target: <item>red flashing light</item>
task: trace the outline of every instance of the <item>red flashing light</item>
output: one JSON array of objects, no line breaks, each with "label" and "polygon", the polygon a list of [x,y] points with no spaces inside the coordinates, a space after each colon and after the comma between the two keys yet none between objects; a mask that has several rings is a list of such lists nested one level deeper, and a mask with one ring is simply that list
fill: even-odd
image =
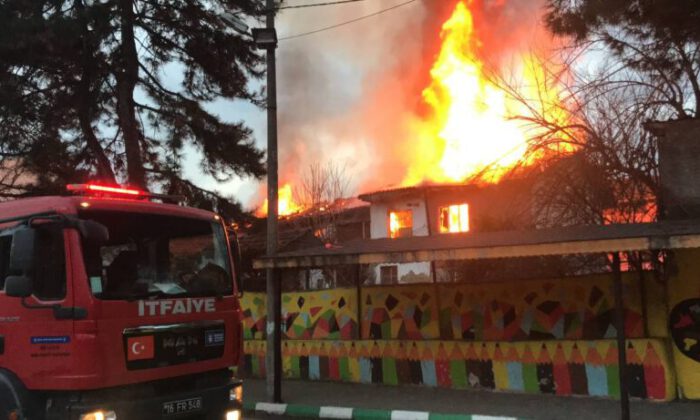
[{"label": "red flashing light", "polygon": [[134,189],[128,188],[109,186],[94,184],[71,184],[67,186],[67,190],[73,192],[86,192],[105,193],[119,195],[125,195],[132,196],[136,197],[145,195],[143,191]]}]

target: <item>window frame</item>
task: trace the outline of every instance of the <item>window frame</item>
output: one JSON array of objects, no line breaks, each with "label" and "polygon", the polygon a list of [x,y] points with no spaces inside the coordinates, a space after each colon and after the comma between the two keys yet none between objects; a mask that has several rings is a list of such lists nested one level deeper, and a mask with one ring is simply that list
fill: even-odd
[{"label": "window frame", "polygon": [[[86,220],[92,219],[104,224],[108,229],[117,225],[113,223],[106,223],[99,218],[119,218],[125,216],[136,217],[141,216],[148,217],[177,219],[181,222],[194,221],[205,223],[210,226],[211,232],[207,234],[213,239],[212,244],[219,242],[224,246],[220,251],[224,253],[221,257],[225,265],[224,269],[227,273],[226,277],[230,280],[230,284],[227,282],[229,288],[221,296],[228,297],[241,292],[237,270],[242,269],[234,264],[232,252],[231,237],[223,223],[215,218],[211,219],[178,215],[170,215],[146,212],[133,212],[121,210],[105,209],[90,209],[81,211],[78,215],[81,219]],[[100,301],[120,301],[125,299],[120,296],[106,296],[101,292],[96,294],[90,283],[91,272],[95,273],[99,270],[100,278],[104,280],[107,267],[102,265],[102,256],[99,252],[91,258],[86,257],[86,243],[81,241],[81,249],[88,280],[88,287],[92,296]],[[144,252],[146,243],[143,237],[139,237],[141,241],[139,245],[139,252]],[[183,295],[173,294],[171,298],[190,298],[196,295]],[[91,267],[87,264],[96,258],[100,265]],[[205,297],[217,297],[213,293]],[[104,243],[99,248],[110,246]],[[168,246],[173,238],[168,238]],[[197,293],[196,297],[201,297]]]},{"label": "window frame", "polygon": [[[394,264],[387,265],[381,265],[379,268],[379,284],[384,285],[390,285],[399,284],[399,280],[398,265]],[[385,273],[390,271],[391,273],[387,275],[389,281],[385,281]]]},{"label": "window frame", "polygon": [[[438,208],[438,230],[440,234],[467,233],[471,231],[470,208],[469,203],[461,203],[445,205]],[[458,226],[456,230],[451,230],[451,224],[452,218],[451,209],[457,209]],[[466,221],[466,229],[463,225],[463,217]],[[466,216],[462,215],[463,209],[466,213]],[[445,226],[445,220],[447,223]]]}]

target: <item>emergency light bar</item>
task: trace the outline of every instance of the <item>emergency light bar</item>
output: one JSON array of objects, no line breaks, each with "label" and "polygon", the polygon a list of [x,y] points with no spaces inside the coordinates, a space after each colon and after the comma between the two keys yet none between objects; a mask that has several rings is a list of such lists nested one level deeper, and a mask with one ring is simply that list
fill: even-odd
[{"label": "emergency light bar", "polygon": [[118,195],[123,195],[136,196],[147,195],[142,191],[134,189],[120,187],[116,187],[92,184],[67,184],[67,190],[71,192],[78,193],[83,192],[108,193]]},{"label": "emergency light bar", "polygon": [[147,199],[152,198],[160,199],[164,201],[175,202],[179,202],[184,201],[184,197],[168,195],[158,194],[136,189],[118,186],[112,186],[87,183],[89,184],[68,184],[66,187],[67,191],[77,194],[114,197],[123,197]]}]

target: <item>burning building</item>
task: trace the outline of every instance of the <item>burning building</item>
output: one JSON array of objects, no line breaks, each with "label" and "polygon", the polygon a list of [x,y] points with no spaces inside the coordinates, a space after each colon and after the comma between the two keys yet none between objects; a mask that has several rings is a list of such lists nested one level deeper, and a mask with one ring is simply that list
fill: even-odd
[{"label": "burning building", "polygon": [[[360,194],[359,198],[370,203],[370,231],[372,239],[421,237],[451,235],[457,233],[473,233],[534,228],[536,219],[530,204],[532,183],[528,180],[513,180],[495,184],[478,185],[474,184],[425,184]],[[374,268],[374,274],[368,283],[381,284],[400,284],[430,281],[435,272],[434,267],[431,262],[416,262],[418,263],[379,265]]]},{"label": "burning building", "polygon": [[[352,282],[285,292],[282,298],[283,356],[286,376],[299,379],[435,386],[563,395],[581,395],[671,400],[680,396],[700,400],[700,348],[698,338],[700,224],[697,219],[698,190],[692,181],[700,171],[693,153],[698,143],[697,121],[657,126],[660,136],[662,194],[670,206],[659,213],[675,221],[536,229],[543,223],[532,201],[538,185],[517,173],[546,171],[545,161],[577,152],[564,135],[535,144],[538,134],[517,123],[515,116],[539,111],[566,122],[566,105],[556,84],[544,84],[546,69],[516,50],[514,68],[537,94],[521,96],[538,98],[523,110],[523,101],[512,102],[491,78],[487,67],[501,63],[498,52],[511,48],[521,24],[503,32],[506,42],[488,34],[484,10],[528,2],[434,1],[438,10],[426,5],[432,20],[442,22],[440,44],[429,54],[428,76],[420,86],[420,109],[381,119],[383,125],[404,125],[403,136],[387,130],[373,154],[383,156],[380,168],[370,172],[375,181],[364,184],[365,215],[369,236],[328,246],[284,252],[273,259],[257,259],[255,267],[280,269],[293,274],[343,270]],[[265,296],[251,293],[244,295],[245,358],[253,374],[265,373]],[[569,265],[571,257],[594,256],[592,273],[533,269],[560,260]],[[457,261],[472,265],[482,262],[491,271],[473,270],[457,277],[442,265]],[[622,257],[636,256],[653,262],[634,271],[619,262]],[[382,118],[385,90],[379,89],[367,107]],[[375,117],[362,112],[364,126],[373,126]],[[387,182],[400,186],[386,189],[377,184]],[[537,263],[518,267],[521,260]],[[498,22],[498,13],[488,15]]]}]

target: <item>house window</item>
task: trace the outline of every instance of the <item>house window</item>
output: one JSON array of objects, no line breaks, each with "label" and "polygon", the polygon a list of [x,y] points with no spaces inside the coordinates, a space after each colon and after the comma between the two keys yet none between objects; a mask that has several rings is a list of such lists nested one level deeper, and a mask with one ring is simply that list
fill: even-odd
[{"label": "house window", "polygon": [[389,235],[391,238],[410,237],[413,233],[413,225],[412,210],[406,210],[402,211],[389,211]]},{"label": "house window", "polygon": [[459,204],[442,207],[439,209],[439,229],[440,233],[444,233],[469,232],[469,208],[468,204]]},{"label": "house window", "polygon": [[385,266],[380,266],[380,284],[398,284],[398,267],[395,265],[389,265]]}]

